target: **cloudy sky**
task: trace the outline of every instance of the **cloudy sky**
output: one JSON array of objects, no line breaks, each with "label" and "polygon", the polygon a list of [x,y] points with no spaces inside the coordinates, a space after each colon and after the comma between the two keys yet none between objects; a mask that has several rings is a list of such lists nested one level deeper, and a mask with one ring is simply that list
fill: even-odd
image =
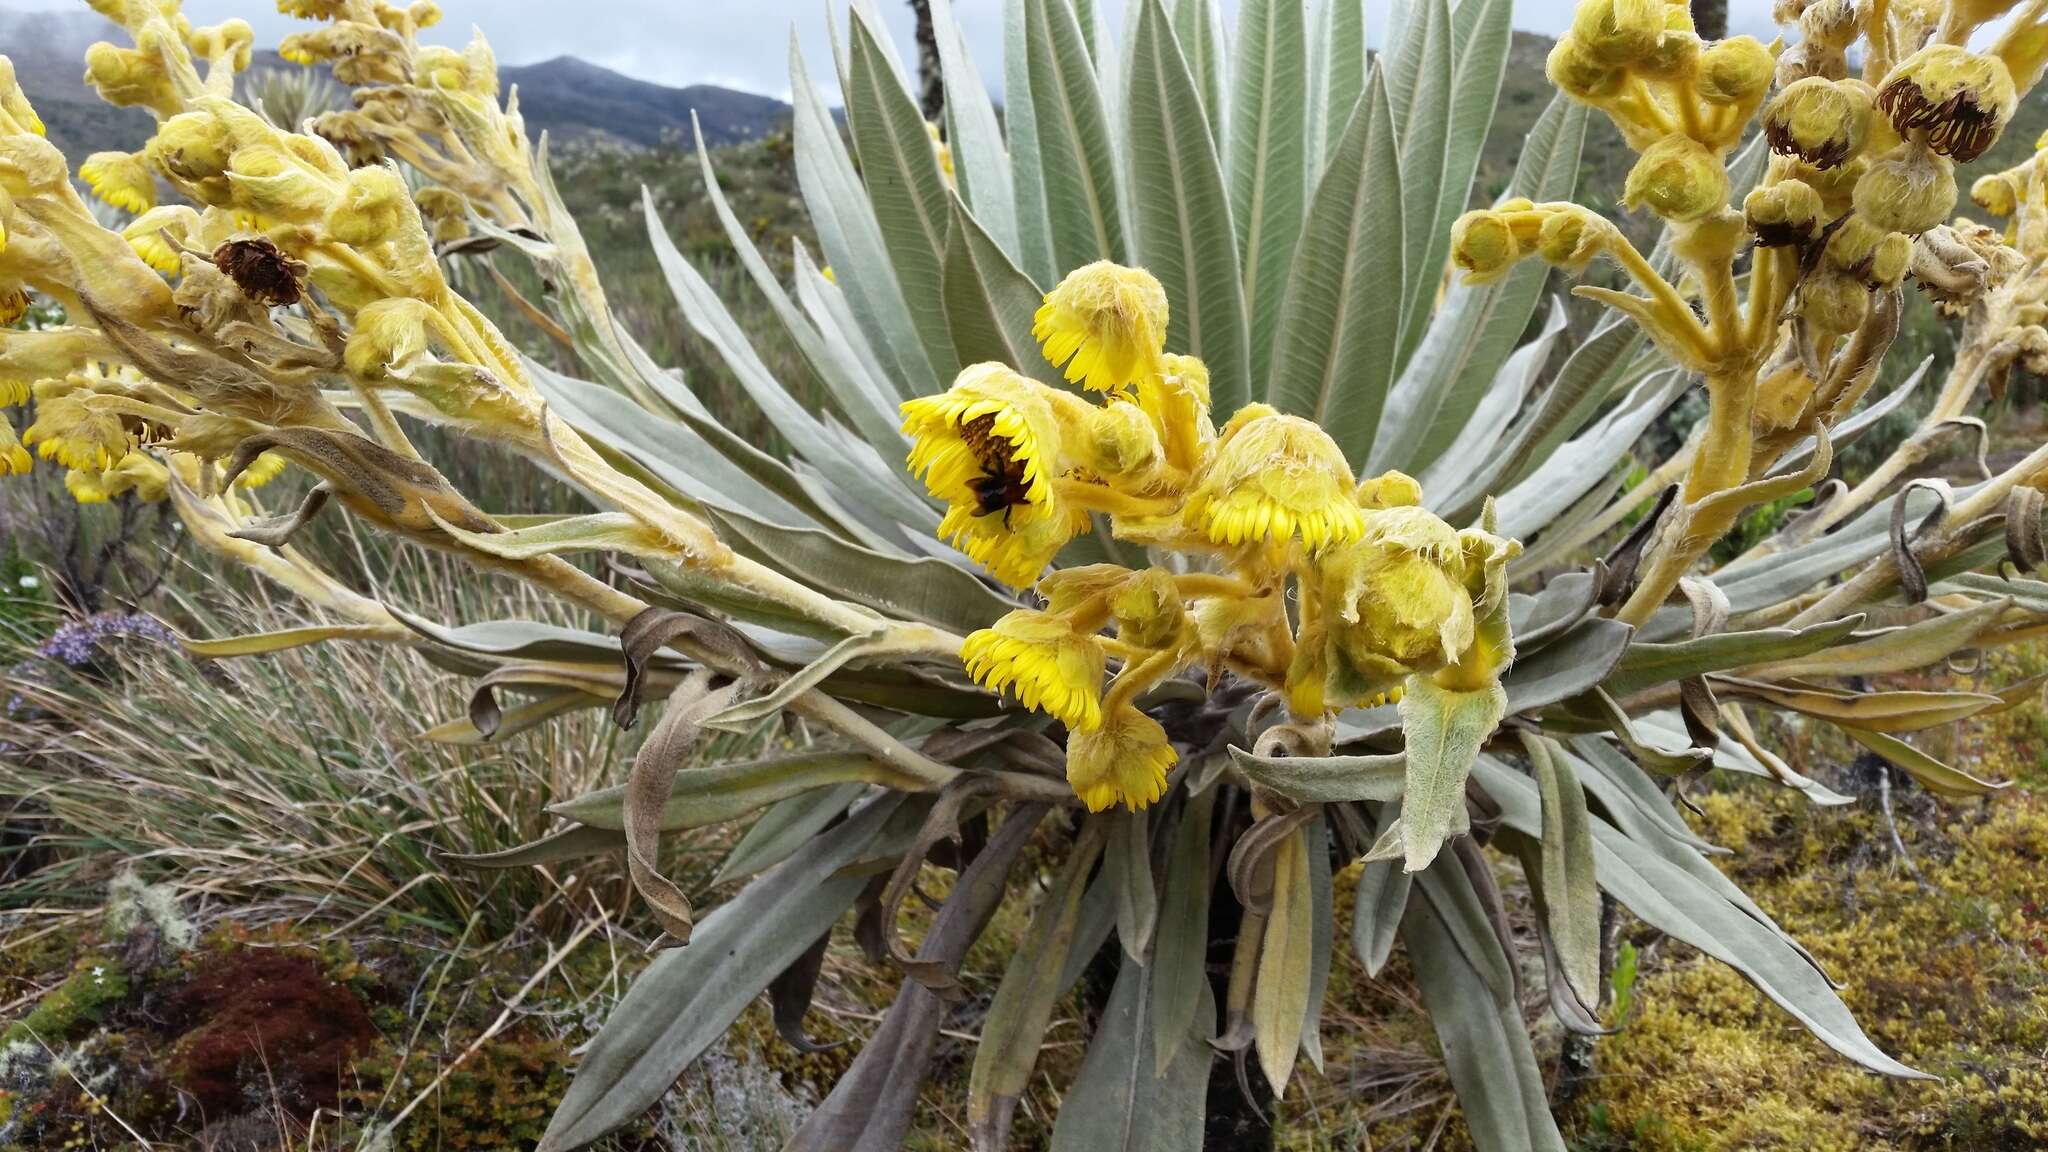
[{"label": "cloudy sky", "polygon": [[[783,97],[788,93],[788,36],[795,27],[814,72],[829,76],[830,45],[824,36],[828,11],[843,14],[847,0],[440,0],[447,19],[432,35],[446,43],[465,40],[472,25],[481,26],[505,63],[531,63],[568,53],[636,77],[673,86],[706,82]],[[1000,84],[1001,0],[954,0],[955,15],[971,42],[985,78]],[[256,24],[259,43],[272,44],[301,23],[275,14],[271,0],[186,0],[185,9],[201,24],[239,15]],[[1515,19],[1516,27],[1555,34],[1568,20],[1572,0],[1520,0]],[[1737,31],[1762,32],[1767,25],[1768,0],[1730,0],[1731,22]],[[913,44],[909,6],[902,0],[873,0],[891,22],[900,48]],[[83,0],[0,0],[0,7],[84,10]],[[1367,0],[1374,27],[1383,24],[1388,0]],[[1097,0],[1099,10],[1121,11],[1121,0]],[[1236,0],[1221,0],[1228,19],[1234,19]]]}]

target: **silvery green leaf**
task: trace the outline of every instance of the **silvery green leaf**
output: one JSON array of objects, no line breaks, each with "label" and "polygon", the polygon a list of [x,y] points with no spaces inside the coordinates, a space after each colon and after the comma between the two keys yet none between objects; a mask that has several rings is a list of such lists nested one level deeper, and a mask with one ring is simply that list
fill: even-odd
[{"label": "silvery green leaf", "polygon": [[1029,95],[1055,269],[1070,270],[1097,260],[1126,261],[1126,249],[1113,143],[1103,99],[1077,18],[1066,0],[1020,0],[1027,83],[1018,93]]},{"label": "silvery green leaf", "polygon": [[1177,823],[1164,877],[1157,939],[1152,960],[1151,1002],[1154,1021],[1155,1074],[1164,1077],[1199,1024],[1205,1034],[1214,1021],[1199,1022],[1197,1014],[1206,985],[1210,886],[1210,843],[1213,809],[1218,790],[1213,788],[1188,795]]},{"label": "silvery green leaf", "polygon": [[[1905,1078],[1927,1078],[1883,1053],[1862,1031],[1822,974],[1775,931],[1746,913],[1692,871],[1672,863],[1666,856],[1628,838],[1603,821],[1593,818],[1596,871],[1601,886],[1644,921],[1733,966],[1830,1048],[1874,1072]],[[1530,836],[1541,834],[1535,784],[1505,766],[1481,756],[1473,771],[1480,784],[1501,808],[1506,823]]]},{"label": "silvery green leaf", "polygon": [[1856,630],[1864,619],[1861,614],[1801,629],[1778,628],[1716,633],[1687,640],[1669,642],[1639,641],[1631,645],[1602,685],[1618,697],[1662,684],[1714,672],[1819,653],[1831,649]]},{"label": "silvery green leaf", "polygon": [[1386,288],[1402,279],[1404,212],[1399,155],[1381,70],[1374,68],[1362,98],[1350,114],[1311,202],[1278,321],[1279,328],[1266,399],[1278,408],[1321,422],[1352,461],[1366,459],[1394,374],[1394,355],[1400,323],[1399,299]]},{"label": "silvery green leaf", "polygon": [[1138,262],[1162,281],[1170,305],[1167,347],[1201,357],[1206,362],[1217,411],[1232,411],[1250,391],[1246,300],[1237,276],[1239,253],[1230,225],[1231,215],[1219,160],[1204,126],[1203,106],[1159,0],[1139,0],[1130,40],[1128,147],[1134,214],[1133,240]]},{"label": "silvery green leaf", "polygon": [[962,199],[972,207],[983,229],[1014,261],[1020,253],[1010,159],[996,111],[962,32],[953,15],[951,0],[933,0],[930,9],[944,87],[948,143],[952,151]]},{"label": "silvery green leaf", "polygon": [[875,352],[883,358],[902,400],[939,390],[939,376],[917,340],[909,309],[882,240],[875,214],[834,119],[811,79],[792,28],[790,54],[795,169],[808,213],[830,267],[848,289],[846,298]]},{"label": "silvery green leaf", "polygon": [[[1253,379],[1265,373],[1274,341],[1287,274],[1302,224],[1305,189],[1308,89],[1303,4],[1298,0],[1241,0],[1233,56],[1229,152],[1230,212],[1242,261],[1244,309],[1249,319],[1249,364]],[[1217,408],[1232,412],[1250,392],[1234,388],[1217,394]]]},{"label": "silvery green leaf", "polygon": [[[1450,151],[1445,145],[1452,127],[1455,49],[1448,0],[1419,0],[1389,80],[1393,81],[1407,69],[1412,69],[1412,86],[1405,101],[1398,85],[1389,83],[1394,126],[1401,150],[1402,199],[1404,206],[1414,205],[1418,217],[1433,222],[1448,175]],[[1412,226],[1403,230],[1402,338],[1397,348],[1397,364],[1406,364],[1428,323],[1444,262],[1428,263],[1437,243],[1432,227]]]},{"label": "silvery green leaf", "polygon": [[[1360,870],[1354,895],[1352,942],[1354,951],[1369,976],[1376,978],[1388,960],[1410,896],[1412,877],[1394,858],[1367,862]],[[1400,802],[1396,800],[1382,804],[1374,831],[1376,839],[1386,839],[1398,844],[1398,838],[1391,836],[1400,818]]]},{"label": "silvery green leaf", "polygon": [[1052,1152],[1198,1152],[1203,1146],[1203,1126],[1211,1052],[1207,1041],[1215,1014],[1214,999],[1205,981],[1198,985],[1200,1002],[1190,1034],[1164,1076],[1156,1074],[1149,985],[1153,977],[1149,967],[1123,964],[1083,1063],[1062,1101],[1049,1144]]},{"label": "silvery green leaf", "polygon": [[1306,828],[1296,827],[1277,843],[1270,855],[1273,888],[1259,955],[1252,1002],[1253,1045],[1266,1079],[1276,1096],[1284,1096],[1298,1054],[1307,1012],[1314,940],[1313,921],[1315,910],[1310,880]]},{"label": "silvery green leaf", "polygon": [[1516,539],[1535,534],[1553,521],[1573,501],[1608,477],[1622,458],[1633,448],[1639,436],[1690,384],[1688,377],[1675,369],[1658,372],[1636,387],[1615,409],[1546,459],[1529,477],[1497,497],[1498,533]]},{"label": "silvery green leaf", "polygon": [[1220,17],[1214,0],[1175,0],[1172,9],[1174,34],[1203,106],[1213,147],[1219,156],[1227,155],[1226,131],[1225,58],[1227,51],[1222,39]]},{"label": "silvery green leaf", "polygon": [[1482,743],[1490,736],[1507,710],[1507,695],[1497,682],[1475,691],[1446,691],[1428,676],[1410,676],[1399,707],[1407,759],[1402,821],[1405,869],[1415,873],[1435,859],[1446,838],[1466,830],[1465,780]]},{"label": "silvery green leaf", "polygon": [[1531,879],[1564,975],[1581,1004],[1596,1005],[1599,1001],[1600,945],[1600,900],[1594,876],[1593,847],[1585,795],[1571,760],[1554,741],[1540,735],[1525,739],[1539,789],[1542,830],[1538,851],[1531,861],[1537,868]]},{"label": "silvery green leaf", "polygon": [[[1530,1037],[1517,1004],[1501,1005],[1495,983],[1471,959],[1431,900],[1410,900],[1402,926],[1402,936],[1472,1138],[1479,1152],[1564,1152],[1565,1146],[1552,1118]],[[1459,869],[1447,865],[1430,869],[1428,874],[1441,874],[1440,886],[1470,885]],[[1473,938],[1473,945],[1506,963],[1491,932]]]},{"label": "silvery green leaf", "polygon": [[963,364],[998,361],[1053,387],[1071,388],[1059,370],[1045,360],[1032,336],[1034,314],[1044,293],[1016,267],[955,198],[944,267],[944,299],[952,338]]},{"label": "silvery green leaf", "polygon": [[1327,822],[1320,814],[1303,826],[1303,835],[1308,854],[1309,885],[1311,902],[1311,935],[1310,970],[1305,1014],[1301,1035],[1301,1048],[1319,1074],[1324,1072],[1324,1059],[1320,1036],[1322,1009],[1333,959],[1334,935],[1334,903],[1330,832]]},{"label": "silvery green leaf", "polygon": [[865,18],[855,16],[849,37],[848,96],[849,118],[863,181],[887,252],[908,307],[913,329],[931,366],[942,380],[954,374],[959,366],[946,321],[940,270],[950,221],[949,193],[933,150],[926,123],[897,70],[899,63],[886,55]]},{"label": "silvery green leaf", "polygon": [[540,1142],[540,1152],[563,1152],[584,1146],[637,1117],[666,1093],[682,1070],[724,1033],[750,1002],[850,906],[866,878],[840,873],[845,865],[876,846],[903,797],[882,795],[709,913],[696,925],[691,945],[662,951],[635,981],[589,1045]]},{"label": "silvery green leaf", "polygon": [[858,781],[831,787],[814,789],[785,799],[768,807],[726,855],[712,881],[713,888],[760,872],[788,858],[837,819],[870,786]]},{"label": "silvery green leaf", "polygon": [[1149,811],[1118,811],[1111,814],[1105,860],[1105,875],[1113,877],[1115,884],[1117,933],[1127,958],[1134,963],[1147,965],[1152,937],[1159,916],[1159,902],[1152,870]]},{"label": "silvery green leaf", "polygon": [[1254,783],[1304,803],[1332,803],[1363,800],[1380,801],[1398,800],[1403,790],[1405,775],[1405,756],[1401,753],[1361,756],[1297,757],[1262,757],[1233,746],[1227,750],[1239,769]]}]

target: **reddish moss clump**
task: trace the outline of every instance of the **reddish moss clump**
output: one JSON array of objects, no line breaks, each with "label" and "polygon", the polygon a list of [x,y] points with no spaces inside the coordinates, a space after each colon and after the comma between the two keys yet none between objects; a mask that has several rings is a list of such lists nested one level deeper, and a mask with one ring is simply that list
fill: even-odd
[{"label": "reddish moss clump", "polygon": [[378,1035],[362,1002],[350,989],[327,980],[314,956],[295,952],[251,950],[233,952],[206,966],[174,995],[169,1008],[185,1029],[176,1041],[171,1070],[174,1082],[214,1117],[246,1111],[252,1087],[303,1118],[316,1109],[336,1106],[344,1074],[352,1058],[370,1049]]}]

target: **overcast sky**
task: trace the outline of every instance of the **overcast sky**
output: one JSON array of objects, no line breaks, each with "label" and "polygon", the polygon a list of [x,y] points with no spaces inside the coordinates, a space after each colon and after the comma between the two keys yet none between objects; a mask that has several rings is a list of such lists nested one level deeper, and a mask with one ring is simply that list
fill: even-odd
[{"label": "overcast sky", "polygon": [[[465,40],[472,25],[480,25],[505,63],[533,63],[567,53],[636,77],[673,86],[707,82],[782,97],[788,96],[787,41],[793,26],[822,87],[831,88],[830,46],[825,36],[828,9],[843,20],[847,0],[440,0],[447,19],[430,37],[454,44]],[[968,35],[985,80],[1000,85],[1001,0],[953,0],[956,17]],[[303,23],[276,14],[271,0],[186,0],[185,9],[200,24],[240,15],[256,26],[259,44],[269,46]],[[1556,34],[1568,21],[1572,0],[1520,0],[1514,17],[1517,28]],[[1731,23],[1736,31],[1763,32],[1768,26],[1768,0],[1730,0]],[[891,22],[899,49],[909,50],[913,43],[910,10],[905,0],[873,0]],[[84,0],[0,0],[0,7],[85,10]],[[1368,0],[1373,43],[1384,20],[1388,0]],[[1122,0],[1097,0],[1097,8],[1113,15],[1122,11]],[[1237,0],[1222,0],[1227,19],[1234,19]]]}]

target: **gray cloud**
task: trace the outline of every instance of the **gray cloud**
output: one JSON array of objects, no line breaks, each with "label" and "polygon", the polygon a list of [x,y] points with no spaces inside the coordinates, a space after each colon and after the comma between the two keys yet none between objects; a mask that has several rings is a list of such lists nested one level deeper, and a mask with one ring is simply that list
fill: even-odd
[{"label": "gray cloud", "polygon": [[[791,27],[797,29],[802,50],[821,87],[832,88],[831,48],[826,32],[828,8],[843,20],[846,0],[441,0],[447,20],[429,36],[443,43],[461,43],[473,25],[482,28],[505,63],[531,63],[568,53],[633,76],[668,85],[711,83],[779,96],[788,94],[788,46]],[[1000,85],[1002,0],[954,0],[953,8],[989,83]],[[302,23],[277,14],[268,0],[187,0],[186,11],[201,24],[240,15],[256,26],[259,43],[272,44]],[[1572,0],[1526,0],[1516,8],[1516,27],[1553,34],[1568,24]],[[910,10],[905,0],[862,0],[883,13],[899,49],[908,52],[913,46]],[[1735,0],[1730,5],[1733,28],[1765,35],[1770,29],[1767,0]],[[85,10],[82,0],[0,0],[0,6]],[[1370,27],[1384,27],[1388,0],[1368,0]],[[1096,6],[1115,24],[1124,0],[1096,0]],[[1238,0],[1221,0],[1227,19],[1234,18]]]}]

